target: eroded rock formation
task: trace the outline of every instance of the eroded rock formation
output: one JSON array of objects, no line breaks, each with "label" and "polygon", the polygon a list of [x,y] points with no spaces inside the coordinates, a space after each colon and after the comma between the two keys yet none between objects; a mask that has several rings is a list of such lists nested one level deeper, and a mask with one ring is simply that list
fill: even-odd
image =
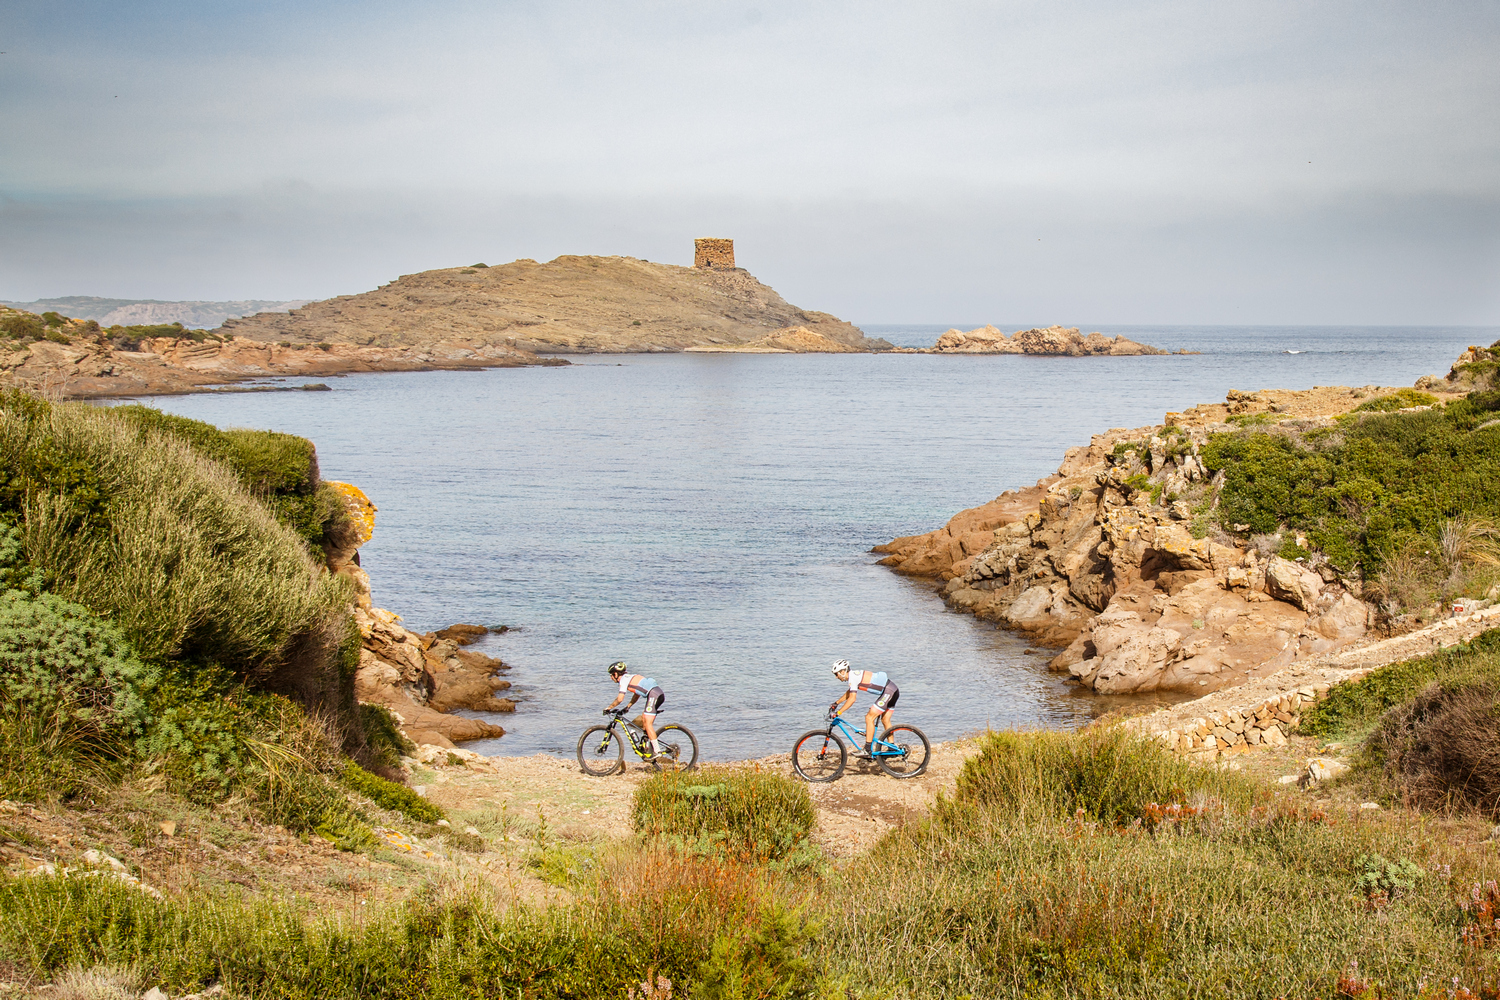
[{"label": "eroded rock formation", "polygon": [[[901,573],[939,579],[948,604],[1062,648],[1049,665],[1098,693],[1174,690],[1203,693],[1273,673],[1302,658],[1328,654],[1364,637],[1372,622],[1358,578],[1343,575],[1315,552],[1295,560],[1280,557],[1281,538],[1240,538],[1219,532],[1207,515],[1216,487],[1199,456],[1210,433],[1232,429],[1224,420],[1233,413],[1279,415],[1292,430],[1321,426],[1382,389],[1338,387],[1304,391],[1231,392],[1227,401],[1168,415],[1165,424],[1096,435],[1087,446],[1070,449],[1056,474],[1025,490],[1007,492],[988,504],[959,513],[942,529],[877,546],[882,563]],[[1295,538],[1297,551],[1309,551],[1304,538]]]},{"label": "eroded rock formation", "polygon": [[933,348],[922,349],[922,353],[957,354],[1018,354],[1044,356],[1120,356],[1165,355],[1167,351],[1132,341],[1122,336],[1109,337],[1098,332],[1082,335],[1078,329],[1057,326],[1024,330],[1008,336],[991,324],[971,331],[949,330],[940,336]]}]

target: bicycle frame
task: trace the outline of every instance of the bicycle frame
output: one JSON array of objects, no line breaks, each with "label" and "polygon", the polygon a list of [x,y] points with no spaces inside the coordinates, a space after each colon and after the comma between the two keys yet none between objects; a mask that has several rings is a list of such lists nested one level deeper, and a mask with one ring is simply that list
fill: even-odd
[{"label": "bicycle frame", "polygon": [[632,749],[642,759],[646,758],[646,749],[650,747],[642,731],[641,737],[637,739],[633,726],[624,721],[623,715],[616,715],[612,715],[612,719],[609,725],[609,737],[619,738],[618,730],[622,730]]},{"label": "bicycle frame", "polygon": [[[830,733],[835,729],[839,729],[849,744],[859,749],[863,749],[863,744],[850,724],[841,715],[833,717],[830,721]],[[886,756],[901,756],[904,752],[895,745],[878,738],[871,738],[871,757]]]}]

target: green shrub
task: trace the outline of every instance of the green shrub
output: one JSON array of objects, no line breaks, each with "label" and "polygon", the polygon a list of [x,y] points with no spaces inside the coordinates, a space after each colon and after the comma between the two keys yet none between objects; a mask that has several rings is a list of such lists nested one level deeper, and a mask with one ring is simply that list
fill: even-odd
[{"label": "green shrub", "polygon": [[143,440],[152,433],[167,434],[188,444],[195,452],[230,467],[246,490],[266,504],[279,521],[293,529],[313,547],[323,546],[331,529],[346,519],[345,509],[338,493],[321,482],[314,445],[307,439],[277,432],[234,429],[225,431],[204,422],[165,413],[150,407],[134,405],[115,408],[112,412],[140,430]]},{"label": "green shrub", "polygon": [[815,812],[805,784],[777,774],[744,767],[713,766],[694,771],[655,774],[636,789],[631,811],[635,831],[644,836],[677,838],[696,848],[721,850],[735,856],[763,860],[783,859],[804,845],[815,823]]},{"label": "green shrub", "polygon": [[1395,393],[1378,397],[1365,401],[1354,408],[1353,413],[1374,412],[1390,412],[1402,409],[1421,406],[1434,406],[1438,401],[1436,396],[1410,388],[1402,388]]},{"label": "green shrub", "polygon": [[45,328],[42,321],[36,316],[26,313],[9,313],[0,318],[0,335],[9,338],[20,340],[29,340],[40,339],[44,336]]},{"label": "green shrub", "polygon": [[402,734],[391,712],[383,706],[369,703],[361,703],[358,707],[360,723],[371,758],[375,765],[389,769],[397,768],[401,755],[413,753],[417,747]]},{"label": "green shrub", "polygon": [[1082,815],[1089,820],[1113,826],[1143,817],[1150,806],[1212,798],[1245,806],[1257,796],[1254,785],[1234,774],[1217,772],[1188,763],[1155,741],[1119,727],[1096,726],[1077,732],[994,732],[987,737],[980,754],[966,761],[953,796],[958,808],[943,813],[949,817],[966,812],[963,807],[978,806],[1030,819]]},{"label": "green shrub", "polygon": [[1475,812],[1500,820],[1500,677],[1492,682],[1447,691],[1434,683],[1411,701],[1390,710],[1366,744],[1373,762],[1383,765],[1383,773],[1398,800],[1427,810],[1445,812]]},{"label": "green shrub", "polygon": [[433,823],[446,816],[441,808],[418,795],[408,787],[372,774],[353,763],[348,763],[341,772],[341,779],[346,786],[376,803],[381,808],[402,813],[415,822]]},{"label": "green shrub", "polygon": [[318,572],[298,534],[283,526],[224,467],[201,456],[170,435],[139,433],[137,426],[108,410],[78,405],[41,406],[12,394],[0,398],[0,513],[18,514],[26,559],[46,574],[51,590],[113,620],[144,658],[221,664],[240,676],[354,713],[340,673],[350,670],[350,596],[345,579]]},{"label": "green shrub", "polygon": [[147,717],[145,695],[155,683],[158,671],[142,662],[122,633],[110,623],[94,616],[88,609],[51,594],[32,595],[14,590],[0,594],[0,701],[8,707],[58,719],[69,725],[82,724],[129,733],[141,732]]},{"label": "green shrub", "polygon": [[[1334,564],[1346,570],[1359,563],[1367,579],[1413,539],[1436,543],[1446,523],[1460,517],[1500,520],[1500,491],[1493,487],[1500,475],[1500,424],[1492,424],[1500,408],[1500,392],[1477,392],[1455,402],[1416,413],[1380,413],[1380,405],[1343,419],[1338,427],[1311,432],[1302,440],[1291,434],[1243,431],[1213,435],[1201,453],[1207,470],[1225,475],[1218,502],[1220,524],[1227,528],[1244,523],[1253,534],[1270,534],[1285,526],[1303,530]],[[1382,398],[1410,402],[1399,395]]]},{"label": "green shrub", "polygon": [[1303,709],[1299,729],[1300,733],[1327,739],[1340,739],[1359,734],[1374,725],[1387,710],[1411,700],[1435,682],[1442,690],[1455,691],[1474,686],[1489,684],[1500,685],[1500,628],[1480,634],[1469,642],[1442,649],[1430,655],[1379,667],[1358,680],[1333,685],[1325,699]]},{"label": "green shrub", "polygon": [[1424,876],[1423,868],[1404,858],[1394,862],[1388,861],[1381,855],[1376,854],[1359,858],[1355,887],[1367,897],[1393,899],[1411,891]]}]

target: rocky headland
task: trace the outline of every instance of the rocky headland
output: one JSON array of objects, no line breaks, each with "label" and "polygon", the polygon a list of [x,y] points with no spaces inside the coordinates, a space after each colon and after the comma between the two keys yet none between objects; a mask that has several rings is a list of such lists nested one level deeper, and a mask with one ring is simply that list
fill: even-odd
[{"label": "rocky headland", "polygon": [[[1337,418],[1362,405],[1382,400],[1372,416],[1405,404],[1404,390],[1367,386],[1229,393],[1225,401],[1167,414],[1160,425],[1107,431],[1068,451],[1056,473],[1025,489],[1007,491],[989,503],[959,513],[938,530],[875,547],[895,572],[942,581],[941,596],[951,606],[1021,632],[1059,650],[1049,664],[1088,690],[1112,695],[1166,690],[1204,695],[1376,642],[1378,618],[1358,570],[1341,569],[1297,530],[1254,535],[1244,523],[1227,533],[1213,520],[1225,473],[1210,473],[1202,454],[1211,437],[1247,425],[1286,437],[1334,426]],[[1462,397],[1472,383],[1477,354],[1443,379],[1425,378],[1429,403],[1398,412],[1420,411]]]},{"label": "rocky headland", "polygon": [[890,350],[887,341],[868,338],[855,326],[829,314],[798,308],[742,268],[675,266],[630,258],[564,255],[545,263],[522,259],[505,265],[447,268],[406,275],[373,291],[311,303],[285,314],[263,314],[225,322],[221,333],[263,342],[304,344],[327,342],[383,347],[415,346],[454,340],[539,353],[615,353],[680,351],[690,347],[741,345],[796,326],[857,350]]},{"label": "rocky headland", "polygon": [[436,341],[417,346],[380,347],[342,343],[272,343],[186,330],[174,325],[103,329],[97,322],[61,319],[49,324],[33,314],[0,308],[0,386],[23,388],[51,397],[72,399],[189,393],[270,377],[328,377],[352,373],[445,370],[568,364],[564,359],[546,358],[505,345],[452,340]]},{"label": "rocky headland", "polygon": [[1167,351],[1132,341],[1122,336],[1110,337],[1097,332],[1084,335],[1076,328],[1056,326],[1023,330],[1009,336],[990,324],[970,331],[951,329],[940,336],[932,348],[904,350],[910,353],[956,354],[1015,354],[1041,356],[1065,356],[1070,357],[1167,355]]}]

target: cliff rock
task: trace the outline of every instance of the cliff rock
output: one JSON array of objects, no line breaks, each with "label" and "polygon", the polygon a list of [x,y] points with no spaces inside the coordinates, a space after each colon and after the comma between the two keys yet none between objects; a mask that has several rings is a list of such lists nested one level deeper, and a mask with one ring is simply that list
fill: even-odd
[{"label": "cliff rock", "polygon": [[1194,524],[1195,502],[1209,504],[1215,488],[1198,456],[1210,433],[1230,429],[1225,420],[1236,413],[1277,415],[1304,429],[1324,425],[1381,389],[1327,387],[1306,391],[1230,392],[1225,402],[1170,414],[1162,425],[1110,431],[1068,451],[1056,474],[1023,491],[1009,491],[989,503],[957,514],[942,529],[877,546],[882,563],[901,573],[943,580],[942,595],[950,605],[1062,648],[1049,665],[1097,693],[1185,690],[1200,694],[1278,671],[1300,659],[1325,655],[1366,637],[1371,609],[1358,598],[1358,581],[1346,581],[1318,555],[1293,560],[1265,550],[1265,542],[1210,532],[1207,522]]}]

